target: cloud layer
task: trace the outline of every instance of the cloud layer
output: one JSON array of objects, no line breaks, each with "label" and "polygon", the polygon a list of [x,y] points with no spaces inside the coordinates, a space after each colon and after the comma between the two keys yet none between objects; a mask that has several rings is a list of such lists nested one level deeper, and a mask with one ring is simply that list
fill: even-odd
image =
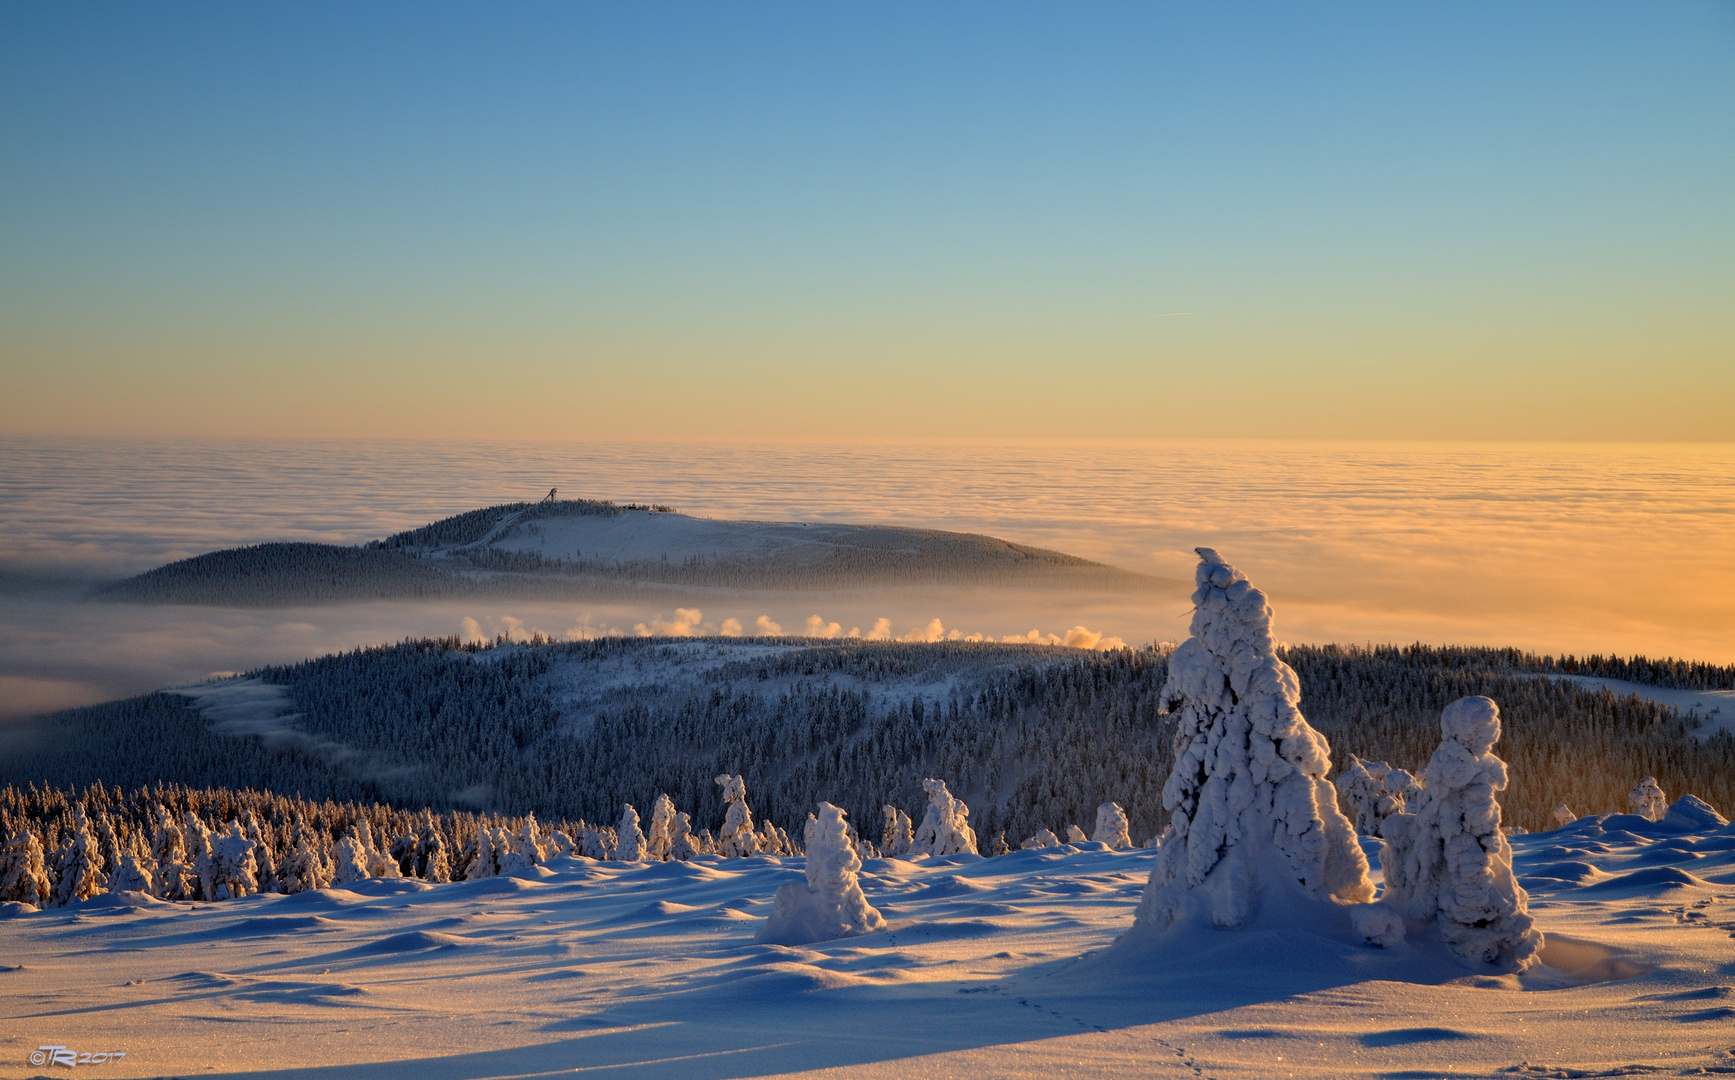
[{"label": "cloud layer", "polygon": [[1280,633],[1294,641],[1416,641],[1509,644],[1547,651],[1641,652],[1735,663],[1735,447],[1160,443],[830,444],[694,447],[639,445],[0,440],[0,716],[87,702],[410,635],[547,633],[555,638],[645,631],[761,635],[760,615],[785,633],[884,640],[934,634],[1084,643],[1093,632],[1135,643],[1185,636],[1186,606],[1138,598],[942,590],[761,600],[673,595],[658,605],[523,604],[493,611],[462,603],[351,605],[283,611],[122,607],[85,603],[84,584],[223,546],[286,538],[353,543],[473,507],[548,491],[657,503],[718,517],[892,523],[988,533],[1170,577],[1190,577],[1195,544],[1215,546],[1273,596]]}]

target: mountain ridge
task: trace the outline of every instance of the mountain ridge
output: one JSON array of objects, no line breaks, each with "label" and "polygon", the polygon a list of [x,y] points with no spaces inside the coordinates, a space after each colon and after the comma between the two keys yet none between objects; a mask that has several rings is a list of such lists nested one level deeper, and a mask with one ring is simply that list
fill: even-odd
[{"label": "mountain ridge", "polygon": [[677,588],[808,591],[910,585],[962,585],[1077,589],[1110,592],[1184,592],[1187,585],[1059,552],[974,533],[886,525],[743,521],[695,517],[664,506],[575,499],[503,504],[471,510],[359,545],[271,542],[214,551],[169,563],[100,588],[97,597],[125,602],[260,607],[482,595],[561,597]]}]

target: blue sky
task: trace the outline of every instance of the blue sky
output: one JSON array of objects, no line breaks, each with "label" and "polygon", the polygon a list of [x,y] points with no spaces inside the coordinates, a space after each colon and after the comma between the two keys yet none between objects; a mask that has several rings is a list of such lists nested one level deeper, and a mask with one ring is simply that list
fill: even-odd
[{"label": "blue sky", "polygon": [[1735,373],[1735,6],[1582,4],[1295,6],[418,6],[10,4],[0,14],[0,369],[17,391],[0,408],[0,431],[607,437],[672,435],[1225,435],[1728,439]]}]

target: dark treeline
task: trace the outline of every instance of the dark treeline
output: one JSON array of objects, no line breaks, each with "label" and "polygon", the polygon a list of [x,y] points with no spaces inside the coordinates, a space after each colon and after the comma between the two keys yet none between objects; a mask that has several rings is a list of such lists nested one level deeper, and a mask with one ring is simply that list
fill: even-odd
[{"label": "dark treeline", "polygon": [[283,542],[228,549],[173,562],[101,588],[96,595],[104,599],[143,603],[173,603],[249,607],[268,607],[364,600],[417,599],[475,593],[477,585],[453,568],[420,560],[401,551],[300,542]]},{"label": "dark treeline", "polygon": [[[607,501],[583,499],[568,499],[533,503],[522,502],[498,505],[465,512],[413,529],[394,534],[369,546],[397,550],[445,548],[479,543],[509,521],[516,524],[561,517],[584,516],[617,517],[631,510],[654,509],[637,504],[619,505]],[[654,510],[668,512],[671,508],[657,505]]]},{"label": "dark treeline", "polygon": [[[281,688],[297,740],[215,735],[188,699],[166,693],[61,713],[38,721],[33,738],[0,764],[0,781],[70,787],[99,782],[131,788],[167,781],[200,787],[255,788],[320,800],[375,801],[405,808],[478,809],[550,819],[615,821],[624,802],[643,809],[664,792],[693,817],[694,829],[718,827],[724,813],[713,777],[725,771],[745,776],[755,809],[782,823],[802,821],[818,799],[837,803],[870,830],[887,802],[919,816],[923,777],[943,778],[968,804],[985,846],[1002,831],[1013,844],[1041,828],[1092,827],[1097,805],[1111,799],[1125,807],[1138,842],[1165,826],[1160,793],[1170,767],[1170,723],[1155,702],[1168,670],[1165,651],[1095,652],[994,644],[632,639],[473,648],[450,640],[410,642],[259,670],[252,677]],[[1460,696],[1484,693],[1500,702],[1512,785],[1502,798],[1508,823],[1541,830],[1560,801],[1581,815],[1626,809],[1626,794],[1640,777],[1653,774],[1671,795],[1691,792],[1718,806],[1735,805],[1735,739],[1722,734],[1696,741],[1691,720],[1664,706],[1538,675],[1565,663],[1502,650],[1301,646],[1284,653],[1301,677],[1304,712],[1329,739],[1339,766],[1349,753],[1419,772],[1439,743],[1439,710]],[[1670,674],[1669,663],[1623,660],[1622,671]]]}]

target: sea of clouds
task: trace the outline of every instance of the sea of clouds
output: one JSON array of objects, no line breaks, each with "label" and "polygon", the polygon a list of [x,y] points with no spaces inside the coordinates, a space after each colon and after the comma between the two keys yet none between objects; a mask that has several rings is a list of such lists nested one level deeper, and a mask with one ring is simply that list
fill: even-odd
[{"label": "sea of clouds", "polygon": [[365,644],[423,635],[577,638],[612,633],[781,633],[911,640],[1032,640],[1095,647],[1184,637],[1185,599],[943,589],[795,596],[675,598],[656,604],[453,602],[371,604],[270,611],[116,606],[85,601],[91,585],[214,548],[287,538],[352,544],[488,503],[561,495],[662,503],[710,517],[896,524],[988,533],[1168,578],[1190,578],[1195,545],[1215,546],[1273,595],[1281,636],[1295,641],[1426,641],[1516,645],[1550,651],[1627,651],[1735,662],[1735,446],[1455,444],[926,442],[739,445],[190,440],[1,439],[0,464],[0,715],[19,715]]}]

